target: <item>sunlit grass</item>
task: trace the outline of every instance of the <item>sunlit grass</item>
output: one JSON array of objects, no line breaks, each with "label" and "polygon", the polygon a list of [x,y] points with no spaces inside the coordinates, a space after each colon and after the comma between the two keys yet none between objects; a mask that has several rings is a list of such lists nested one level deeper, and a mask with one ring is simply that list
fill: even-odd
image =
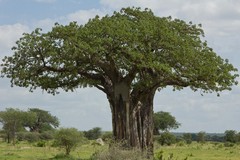
[{"label": "sunlit grass", "polygon": [[176,143],[176,145],[160,147],[158,146],[155,150],[156,153],[161,152],[161,150],[164,157],[168,157],[173,154],[173,159],[184,160],[184,159],[191,160],[239,160],[240,158],[240,147],[239,145],[235,145],[232,147],[224,147],[223,143],[212,143],[208,142],[210,143],[199,144],[201,143],[193,143],[189,145],[178,146]]}]

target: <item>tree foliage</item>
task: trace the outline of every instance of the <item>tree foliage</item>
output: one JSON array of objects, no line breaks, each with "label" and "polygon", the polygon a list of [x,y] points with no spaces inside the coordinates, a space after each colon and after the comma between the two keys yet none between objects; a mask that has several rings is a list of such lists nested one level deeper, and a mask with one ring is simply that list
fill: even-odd
[{"label": "tree foliage", "polygon": [[31,119],[28,119],[25,123],[25,127],[27,127],[29,128],[31,132],[43,132],[49,130],[51,130],[59,126],[59,121],[57,117],[52,115],[47,111],[36,108],[30,108],[29,111],[29,113],[35,114],[35,117]]},{"label": "tree foliage", "polygon": [[236,143],[237,141],[237,132],[234,130],[227,130],[225,131],[224,140],[227,142]]},{"label": "tree foliage", "polygon": [[92,140],[96,139],[100,137],[102,133],[101,128],[97,127],[95,127],[87,131],[84,131],[84,136],[90,140]]},{"label": "tree foliage", "polygon": [[31,91],[39,87],[51,93],[56,93],[59,87],[67,91],[80,87],[94,86],[106,92],[105,84],[114,84],[118,78],[129,78],[133,88],[140,87],[149,87],[158,86],[159,89],[171,85],[178,89],[189,86],[194,90],[200,89],[205,92],[220,91],[227,89],[231,89],[230,86],[236,83],[235,79],[237,75],[232,73],[238,71],[229,62],[216,55],[212,48],[208,47],[206,41],[201,41],[204,34],[201,25],[197,25],[168,17],[161,18],[154,15],[153,12],[147,9],[143,11],[138,8],[125,8],[118,12],[114,12],[112,16],[107,15],[101,18],[97,16],[84,25],[79,25],[73,22],[65,26],[57,24],[48,33],[42,33],[39,27],[31,33],[25,33],[22,38],[16,42],[17,46],[13,47],[14,55],[3,59],[3,64],[2,75],[11,78],[11,84],[23,87],[30,87]]},{"label": "tree foliage", "polygon": [[168,146],[175,143],[176,142],[176,138],[175,135],[174,135],[171,133],[167,131],[165,132],[160,134],[160,135],[157,140],[159,144],[160,143],[162,145],[168,145]]},{"label": "tree foliage", "polygon": [[23,125],[25,117],[26,119],[27,114],[22,111],[18,109],[10,108],[6,108],[6,111],[1,111],[0,114],[0,121],[3,125],[3,130],[4,130],[7,137],[8,142],[10,142],[11,138],[14,146],[15,144],[16,133],[19,131],[24,130]]},{"label": "tree foliage", "polygon": [[201,143],[204,143],[206,140],[206,133],[204,131],[200,131],[197,135],[197,141]]},{"label": "tree foliage", "polygon": [[174,116],[172,116],[169,112],[165,112],[162,111],[154,113],[153,117],[154,125],[154,134],[159,134],[159,130],[163,131],[167,131],[171,129],[177,129],[180,125],[181,124],[177,122]]},{"label": "tree foliage", "polygon": [[183,136],[183,138],[187,144],[191,144],[192,142],[192,134],[190,133],[184,133]]},{"label": "tree foliage", "polygon": [[[59,123],[57,117],[53,116],[48,112],[37,108],[30,108],[29,111],[23,111],[19,109],[10,108],[6,108],[6,110],[4,111],[0,111],[0,121],[3,125],[3,129],[6,135],[8,142],[13,141],[13,144],[15,144],[16,133],[22,132],[16,137],[19,139],[30,140],[35,138],[33,137],[38,137],[34,139],[39,139],[39,135],[40,136],[42,136],[42,139],[52,138],[50,134],[49,136],[47,131],[51,131],[53,129],[52,126],[57,127]],[[43,134],[28,133],[26,129],[28,127],[31,132],[40,132]]]}]

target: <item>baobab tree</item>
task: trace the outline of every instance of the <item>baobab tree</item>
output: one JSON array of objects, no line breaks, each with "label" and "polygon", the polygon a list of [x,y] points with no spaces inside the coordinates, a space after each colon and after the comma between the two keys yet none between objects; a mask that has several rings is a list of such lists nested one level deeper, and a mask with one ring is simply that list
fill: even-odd
[{"label": "baobab tree", "polygon": [[14,54],[3,59],[2,70],[2,75],[11,79],[12,85],[23,87],[28,87],[32,91],[39,87],[49,93],[54,94],[58,93],[58,89],[61,88],[66,91],[73,91],[77,88],[86,87],[95,87],[105,93],[109,102],[112,114],[112,119],[113,133],[115,140],[126,140],[129,146],[139,148],[143,150],[148,149],[152,152],[153,146],[153,101],[156,91],[160,91],[168,86],[173,86],[174,89],[179,90],[189,86],[194,92],[199,89],[203,92],[209,93],[214,92],[218,93],[224,90],[230,90],[232,85],[236,84],[237,70],[228,61],[223,59],[214,52],[212,48],[208,47],[207,42],[203,40],[204,33],[201,26],[168,17],[158,17],[149,9],[142,10],[139,8],[123,8],[118,12],[102,17],[97,16],[83,25],[79,25],[75,22],[72,22],[68,25],[61,25],[56,23],[52,30],[46,33],[42,33],[41,29],[37,29],[30,33],[26,33],[18,40],[13,48]]}]

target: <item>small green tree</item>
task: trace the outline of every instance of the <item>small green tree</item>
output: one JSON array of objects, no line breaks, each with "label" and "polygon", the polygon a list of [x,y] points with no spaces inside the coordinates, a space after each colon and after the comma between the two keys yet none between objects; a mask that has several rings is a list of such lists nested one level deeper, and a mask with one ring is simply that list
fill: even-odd
[{"label": "small green tree", "polygon": [[226,142],[236,143],[237,139],[237,132],[234,130],[227,130],[226,129],[224,138]]},{"label": "small green tree", "polygon": [[24,130],[23,123],[25,118],[29,116],[24,112],[18,109],[11,108],[7,108],[6,111],[1,111],[0,114],[0,122],[2,123],[4,132],[5,132],[7,139],[7,140],[9,144],[12,138],[12,142],[14,146],[15,144],[16,140],[16,132],[21,131],[19,130]]},{"label": "small green tree", "polygon": [[68,155],[70,154],[71,150],[72,150],[83,140],[83,136],[77,129],[73,128],[62,128],[58,130],[55,136],[55,142],[56,146],[63,147],[65,150],[65,154]]},{"label": "small green tree", "polygon": [[197,141],[201,143],[204,143],[206,140],[206,133],[203,131],[202,131],[198,133],[197,136]]},{"label": "small green tree", "polygon": [[177,122],[174,116],[172,116],[169,112],[165,112],[162,111],[154,113],[153,117],[154,125],[154,134],[156,135],[160,135],[159,130],[163,131],[167,131],[171,129],[177,129],[180,125],[181,124]]},{"label": "small green tree", "polygon": [[95,127],[87,131],[84,131],[84,135],[87,139],[92,140],[99,138],[101,136],[102,132],[100,127]]},{"label": "small green tree", "polygon": [[187,144],[191,144],[192,142],[192,134],[190,133],[184,133],[183,136],[184,141],[185,140]]}]

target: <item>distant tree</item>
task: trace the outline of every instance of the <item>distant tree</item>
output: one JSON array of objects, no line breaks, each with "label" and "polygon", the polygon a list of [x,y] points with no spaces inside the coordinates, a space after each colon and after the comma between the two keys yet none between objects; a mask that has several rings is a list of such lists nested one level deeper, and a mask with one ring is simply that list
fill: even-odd
[{"label": "distant tree", "polygon": [[175,143],[176,142],[176,138],[175,135],[174,135],[171,133],[166,131],[166,132],[160,134],[159,138],[156,140],[162,145],[170,145]]},{"label": "distant tree", "polygon": [[236,134],[236,140],[239,144],[240,141],[240,132]]},{"label": "distant tree", "polygon": [[84,136],[90,140],[93,140],[99,138],[101,136],[102,132],[100,127],[96,127],[94,128],[93,128],[87,131],[84,131]]},{"label": "distant tree", "polygon": [[18,109],[11,108],[7,108],[5,111],[1,111],[0,114],[0,122],[2,123],[4,132],[5,132],[7,138],[7,142],[10,143],[11,138],[12,140],[13,145],[15,145],[16,132],[23,130],[24,130],[23,126],[24,120],[27,116],[28,115],[24,112]]},{"label": "distant tree", "polygon": [[192,141],[198,141],[197,133],[191,133]]},{"label": "distant tree", "polygon": [[210,140],[216,142],[223,142],[224,140],[224,136],[220,135],[214,135],[210,137]]},{"label": "distant tree", "polygon": [[181,124],[177,122],[174,116],[172,116],[169,112],[165,112],[162,111],[154,113],[153,117],[154,127],[154,134],[156,135],[160,135],[159,130],[163,131],[167,131],[171,129],[177,129],[180,125]]},{"label": "distant tree", "polygon": [[237,141],[237,132],[234,130],[226,130],[225,133],[224,140],[227,142],[236,143]]},{"label": "distant tree", "polygon": [[77,130],[78,129],[72,128],[63,128],[59,129],[56,133],[55,138],[55,143],[53,143],[57,146],[62,147],[65,149],[65,154],[68,155],[69,155],[72,150],[84,139],[82,133]]},{"label": "distant tree", "polygon": [[192,142],[192,134],[190,133],[184,133],[183,136],[184,141],[185,140],[187,144],[191,144]]},{"label": "distant tree", "polygon": [[36,108],[30,108],[29,111],[29,113],[35,114],[36,116],[29,119],[25,121],[25,127],[27,127],[29,128],[31,132],[37,132],[41,133],[45,131],[51,130],[59,126],[59,121],[57,117],[52,115],[47,111]]},{"label": "distant tree", "polygon": [[206,140],[206,132],[202,131],[198,133],[197,136],[197,141],[201,143],[204,143]]}]

